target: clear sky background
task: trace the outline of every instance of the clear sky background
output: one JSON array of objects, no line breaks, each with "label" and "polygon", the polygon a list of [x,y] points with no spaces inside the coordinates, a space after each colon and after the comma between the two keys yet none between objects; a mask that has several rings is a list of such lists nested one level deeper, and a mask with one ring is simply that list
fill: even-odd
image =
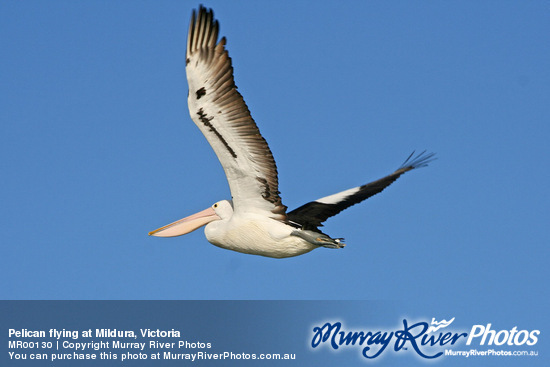
[{"label": "clear sky background", "polygon": [[165,239],[149,237],[147,232],[230,197],[225,175],[210,147],[188,115],[184,64],[186,35],[191,12],[199,3],[187,1],[4,1],[0,3],[0,102],[1,202],[0,295],[2,299],[276,299],[392,300],[427,304],[447,317],[446,310],[481,315],[499,314],[508,319],[536,323],[549,308],[548,274],[550,158],[550,4],[546,1],[421,2],[321,1],[209,1],[204,4],[214,9],[234,65],[237,84],[277,161],[283,202],[291,209],[315,199],[377,179],[394,171],[413,150],[435,151],[439,159],[427,167],[406,174],[381,194],[330,219],[324,228],[329,235],[347,238],[344,250],[319,249],[297,258],[278,260],[231,252],[208,244],[201,229],[184,237]]}]

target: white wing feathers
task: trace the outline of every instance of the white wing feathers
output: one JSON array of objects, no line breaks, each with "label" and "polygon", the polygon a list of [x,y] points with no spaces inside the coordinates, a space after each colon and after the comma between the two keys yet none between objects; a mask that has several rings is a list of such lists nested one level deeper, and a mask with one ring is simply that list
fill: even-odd
[{"label": "white wing feathers", "polygon": [[191,117],[211,145],[223,167],[230,186],[235,212],[258,212],[279,220],[286,220],[286,207],[282,204],[278,189],[278,180],[276,164],[267,143],[260,133],[247,107],[234,82],[231,60],[225,47],[225,37],[216,44],[219,28],[218,22],[213,18],[213,12],[201,6],[197,15],[193,12],[187,41],[186,70],[189,87],[188,104]]}]

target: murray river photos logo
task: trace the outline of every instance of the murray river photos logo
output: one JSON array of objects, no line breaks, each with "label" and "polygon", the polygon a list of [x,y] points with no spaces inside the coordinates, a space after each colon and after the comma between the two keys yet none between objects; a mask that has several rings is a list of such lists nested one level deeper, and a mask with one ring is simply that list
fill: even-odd
[{"label": "murray river photos logo", "polygon": [[[326,322],[321,326],[313,326],[313,334],[310,346],[314,349],[325,345],[334,350],[349,348],[359,349],[362,356],[368,359],[374,359],[391,349],[395,352],[408,351],[426,359],[434,359],[444,356],[460,356],[464,357],[490,355],[527,355],[534,356],[538,355],[538,351],[518,351],[514,350],[496,351],[492,349],[486,350],[478,350],[474,348],[480,347],[484,348],[505,347],[512,349],[518,346],[531,347],[537,344],[540,330],[521,330],[516,326],[510,329],[497,330],[493,329],[491,322],[484,325],[473,325],[468,332],[462,330],[456,331],[449,327],[455,319],[437,321],[433,317],[431,323],[423,321],[411,323],[404,319],[401,326],[394,330],[368,330],[350,331],[345,328],[341,322]],[[467,346],[467,350],[457,350],[464,345]]]}]

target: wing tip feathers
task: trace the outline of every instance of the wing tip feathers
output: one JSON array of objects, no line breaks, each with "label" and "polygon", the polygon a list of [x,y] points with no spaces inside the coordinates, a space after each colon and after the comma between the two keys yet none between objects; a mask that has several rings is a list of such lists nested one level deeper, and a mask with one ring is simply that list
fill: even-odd
[{"label": "wing tip feathers", "polygon": [[415,156],[416,151],[413,151],[408,157],[401,165],[398,170],[402,170],[407,171],[428,166],[428,164],[436,160],[435,154],[437,154],[433,152],[427,153],[426,149]]}]

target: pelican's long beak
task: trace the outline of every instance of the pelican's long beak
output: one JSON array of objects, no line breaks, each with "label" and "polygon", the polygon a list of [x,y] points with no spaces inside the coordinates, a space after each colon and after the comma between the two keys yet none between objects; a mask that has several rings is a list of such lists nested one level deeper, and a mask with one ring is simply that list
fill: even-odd
[{"label": "pelican's long beak", "polygon": [[162,227],[151,232],[148,235],[160,237],[173,237],[183,235],[193,231],[212,221],[221,219],[211,207],[207,209],[195,214],[184,218]]}]

